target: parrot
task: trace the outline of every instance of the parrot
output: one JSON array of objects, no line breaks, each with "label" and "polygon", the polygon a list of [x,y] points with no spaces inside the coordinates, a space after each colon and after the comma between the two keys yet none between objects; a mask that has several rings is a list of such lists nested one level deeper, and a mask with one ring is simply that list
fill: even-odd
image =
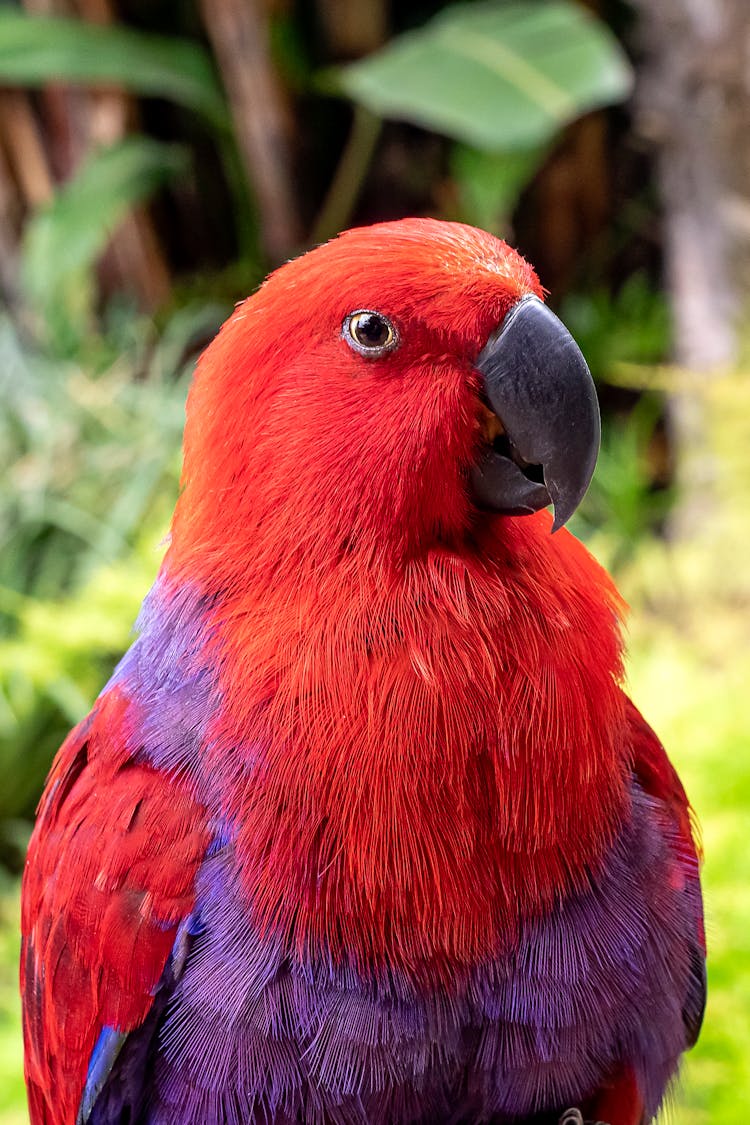
[{"label": "parrot", "polygon": [[591,482],[601,440],[595,384],[580,348],[552,310],[533,267],[503,240],[462,223],[411,217],[354,228],[280,266],[231,315],[198,361],[187,401],[182,481],[162,564],[138,618],[135,638],[86,718],[69,734],[54,760],[40,804],[23,876],[21,977],[26,1082],[32,1125],[647,1125],[672,1092],[683,1054],[697,1039],[705,1006],[706,959],[697,828],[682,784],[660,741],[625,693],[622,628],[625,606],[611,578],[566,526]]}]

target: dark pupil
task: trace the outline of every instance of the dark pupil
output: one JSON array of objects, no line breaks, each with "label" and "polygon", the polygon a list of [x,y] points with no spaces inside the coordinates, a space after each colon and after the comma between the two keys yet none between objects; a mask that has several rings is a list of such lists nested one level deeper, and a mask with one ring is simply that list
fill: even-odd
[{"label": "dark pupil", "polygon": [[357,318],[355,333],[359,342],[366,346],[382,346],[387,342],[389,335],[388,325],[383,318],[374,314],[368,314]]}]

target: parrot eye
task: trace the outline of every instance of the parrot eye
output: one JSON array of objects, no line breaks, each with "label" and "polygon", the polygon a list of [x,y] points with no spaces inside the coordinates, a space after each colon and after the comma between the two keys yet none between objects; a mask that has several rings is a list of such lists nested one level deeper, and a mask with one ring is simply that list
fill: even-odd
[{"label": "parrot eye", "polygon": [[378,357],[396,348],[399,342],[399,337],[392,323],[382,314],[368,310],[357,310],[346,317],[343,324],[342,334],[349,346],[359,353],[371,357]]}]

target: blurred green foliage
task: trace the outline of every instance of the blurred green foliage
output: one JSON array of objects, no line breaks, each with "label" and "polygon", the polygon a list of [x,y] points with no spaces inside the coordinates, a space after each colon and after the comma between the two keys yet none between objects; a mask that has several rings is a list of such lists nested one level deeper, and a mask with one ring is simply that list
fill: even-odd
[{"label": "blurred green foliage", "polygon": [[169,318],[158,333],[149,319],[124,309],[111,308],[105,334],[90,337],[79,357],[64,361],[24,342],[8,320],[0,321],[0,392],[4,405],[0,418],[0,444],[4,470],[0,492],[0,587],[30,595],[53,596],[77,586],[96,566],[125,556],[144,526],[166,518],[174,499],[186,387],[185,368],[191,364],[194,345],[211,336],[227,312],[226,306],[185,306]]},{"label": "blurred green foliage", "polygon": [[[732,627],[733,643],[720,654],[707,650],[698,637],[685,637],[685,626],[692,611],[686,607],[680,622],[660,621],[633,622],[630,676],[634,697],[665,742],[691,798],[700,825],[705,855],[703,878],[708,949],[708,1008],[699,1043],[685,1063],[683,1087],[677,1091],[674,1109],[664,1117],[676,1125],[742,1125],[750,1112],[750,1074],[747,1063],[750,1046],[750,896],[750,852],[747,847],[747,811],[750,806],[750,719],[747,702],[750,679],[750,649],[746,635],[741,637]],[[698,631],[726,626],[725,614],[737,615],[730,605],[721,608],[704,596],[693,608],[692,628]],[[633,598],[637,613],[645,613],[639,598]]]},{"label": "blurred green foliage", "polygon": [[662,430],[667,408],[667,396],[661,391],[649,389],[651,367],[661,362],[669,352],[670,326],[665,296],[652,285],[642,271],[629,276],[615,293],[603,288],[568,294],[562,302],[560,314],[580,345],[600,385],[600,395],[604,399],[602,447],[595,475],[588,493],[571,526],[575,533],[585,539],[607,526],[615,546],[609,563],[617,571],[638,551],[644,537],[662,530],[675,497],[669,464],[654,465],[660,448],[664,445]]},{"label": "blurred green foliage", "polygon": [[185,307],[171,317],[157,336],[149,320],[111,309],[106,335],[90,341],[85,352],[89,362],[53,360],[35,348],[23,345],[8,321],[0,322],[0,393],[5,407],[0,415],[0,750],[5,782],[0,792],[0,860],[12,861],[19,834],[17,820],[31,816],[51,757],[69,728],[84,714],[127,644],[138,606],[158,566],[159,544],[167,529],[178,486],[183,407],[187,383],[184,367],[195,341],[213,332],[228,310],[218,306]]},{"label": "blurred green foliage", "polygon": [[211,58],[200,44],[174,36],[154,35],[117,24],[103,24],[37,13],[32,15],[4,4],[0,9],[0,80],[7,85],[42,87],[51,81],[98,85],[111,83],[135,93],[168,98],[223,125],[229,125],[226,104]]},{"label": "blurred green foliage", "polygon": [[[514,203],[563,127],[593,108],[621,102],[632,88],[632,72],[624,52],[605,25],[574,0],[538,0],[532,6],[517,0],[451,5],[422,26],[394,38],[379,51],[348,65],[317,71],[305,54],[293,23],[278,18],[272,25],[272,40],[288,81],[301,93],[344,96],[375,118],[412,122],[456,141],[454,165],[463,217],[498,232],[506,230]],[[156,35],[117,24],[91,24],[72,18],[33,15],[0,6],[0,81],[33,89],[60,80],[96,88],[109,82],[140,96],[160,96],[199,114],[216,148],[234,204],[240,254],[258,255],[257,238],[248,233],[249,192],[230,113],[212,58],[200,42],[181,36]],[[96,151],[50,205],[43,206],[29,228],[24,254],[25,293],[45,331],[69,349],[87,329],[93,304],[95,260],[116,220],[134,202],[148,196],[184,166],[185,152],[137,135]],[[317,242],[347,225],[374,152],[374,143],[359,147],[356,128],[311,234]]]},{"label": "blurred green foliage", "polygon": [[644,271],[640,270],[628,275],[615,292],[601,286],[587,291],[577,291],[566,295],[561,304],[560,314],[584,352],[593,372],[608,374],[619,364],[651,365],[661,363],[670,351],[671,328],[666,295],[657,289]]},{"label": "blurred green foliage", "polygon": [[20,999],[18,987],[18,967],[20,942],[18,900],[19,890],[17,882],[0,868],[0,1125],[28,1125],[25,1089],[23,1078],[23,1057],[21,1027]]},{"label": "blurred green foliage", "polygon": [[186,152],[177,146],[162,144],[150,138],[132,136],[91,154],[74,176],[27,224],[24,234],[21,279],[25,301],[37,335],[44,338],[51,349],[59,355],[80,355],[86,339],[96,327],[95,311],[97,302],[95,267],[113,231],[135,204],[151,195],[156,188],[186,168]]},{"label": "blurred green foliage", "polygon": [[612,415],[603,420],[602,444],[596,472],[584,501],[571,523],[571,530],[585,540],[603,526],[608,528],[615,547],[609,565],[616,571],[639,550],[645,537],[661,528],[668,516],[675,492],[671,486],[655,483],[649,456],[649,451],[664,412],[663,396],[643,394],[625,416]]},{"label": "blurred green foliage", "polygon": [[352,99],[379,117],[407,121],[449,136],[456,142],[452,163],[466,220],[500,233],[505,229],[519,195],[541,163],[545,151],[564,127],[589,109],[622,101],[632,89],[632,71],[622,49],[606,26],[573,0],[544,0],[534,4],[512,2],[459,4],[441,11],[425,25],[392,40],[382,50],[337,71],[331,81]]}]

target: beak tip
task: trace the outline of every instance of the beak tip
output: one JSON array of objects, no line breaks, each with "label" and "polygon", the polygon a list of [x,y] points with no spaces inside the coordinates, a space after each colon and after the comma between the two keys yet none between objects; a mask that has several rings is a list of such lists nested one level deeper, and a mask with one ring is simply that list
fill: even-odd
[{"label": "beak tip", "polygon": [[554,516],[550,531],[550,534],[555,534],[565,526],[573,514],[574,509],[569,505],[560,503],[553,501],[553,512]]},{"label": "beak tip", "polygon": [[554,534],[566,525],[577,510],[587,491],[593,472],[593,465],[591,472],[588,476],[583,487],[579,487],[573,491],[560,488],[557,483],[549,483],[548,489],[552,504],[554,516],[550,534]]}]

